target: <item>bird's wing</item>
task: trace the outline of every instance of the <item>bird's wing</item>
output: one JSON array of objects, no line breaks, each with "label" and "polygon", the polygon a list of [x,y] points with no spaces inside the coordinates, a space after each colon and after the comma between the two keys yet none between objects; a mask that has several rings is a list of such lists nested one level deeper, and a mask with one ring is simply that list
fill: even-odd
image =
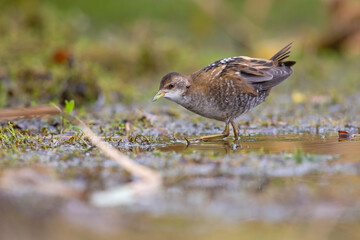
[{"label": "bird's wing", "polygon": [[287,78],[293,73],[293,69],[289,66],[285,65],[285,63],[279,63],[273,60],[259,59],[242,57],[238,57],[242,60],[240,61],[237,59],[233,61],[229,61],[227,64],[222,67],[222,70],[218,77],[229,79],[237,79],[243,81],[252,86],[256,90],[266,90],[271,88],[277,85],[281,82]]},{"label": "bird's wing", "polygon": [[244,93],[247,93],[253,95],[257,95],[257,90],[267,90],[277,85],[290,76],[293,72],[291,66],[296,63],[293,61],[284,61],[290,54],[291,43],[290,43],[274,55],[270,60],[258,58],[252,58],[244,56],[227,58],[221,59],[205,67],[193,75],[198,75],[203,79],[207,78],[207,81],[231,81],[236,85],[242,88]]},{"label": "bird's wing", "polygon": [[[202,79],[207,78],[207,81],[214,82],[212,83],[230,84],[235,87],[242,89],[243,93],[252,95],[257,96],[258,94],[253,85],[252,82],[260,78],[264,81],[272,79],[271,75],[267,74],[255,64],[246,58],[242,57],[235,57],[229,58],[221,59],[215,62],[200,70],[200,75]],[[264,60],[264,64],[268,60]]]},{"label": "bird's wing", "polygon": [[270,70],[275,67],[275,63],[271,60],[253,58],[243,57],[235,57],[233,61],[229,61],[224,68],[222,72],[231,72],[244,78],[247,82],[251,83],[268,81],[272,80],[274,76]]},{"label": "bird's wing", "polygon": [[269,89],[277,85],[289,77],[293,72],[292,66],[297,62],[293,61],[283,61],[290,56],[290,49],[293,43],[290,43],[283,48],[279,51],[272,57],[268,60],[264,59],[248,58],[244,57],[250,69],[255,69],[261,72],[259,75],[256,71],[251,71],[243,70],[242,75],[246,80],[254,85],[256,89],[265,90]]}]

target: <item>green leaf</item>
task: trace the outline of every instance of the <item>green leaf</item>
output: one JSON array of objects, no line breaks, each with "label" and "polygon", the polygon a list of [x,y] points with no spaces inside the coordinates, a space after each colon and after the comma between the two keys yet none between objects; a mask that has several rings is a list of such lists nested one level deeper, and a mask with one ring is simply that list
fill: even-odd
[{"label": "green leaf", "polygon": [[65,100],[65,110],[66,114],[70,115],[73,110],[75,105],[75,101],[74,100],[70,100],[70,101]]}]

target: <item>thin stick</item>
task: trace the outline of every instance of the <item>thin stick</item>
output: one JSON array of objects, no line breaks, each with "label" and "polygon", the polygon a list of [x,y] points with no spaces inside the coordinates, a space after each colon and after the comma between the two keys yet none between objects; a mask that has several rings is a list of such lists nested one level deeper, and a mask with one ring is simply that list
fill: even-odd
[{"label": "thin stick", "polygon": [[0,109],[0,120],[12,120],[22,118],[38,117],[41,116],[55,115],[60,113],[60,111],[54,107],[50,105],[42,105],[40,106],[32,107],[20,108],[16,108]]},{"label": "thin stick", "polygon": [[136,195],[144,195],[156,192],[161,187],[162,183],[160,175],[154,171],[149,168],[139,164],[130,159],[129,157],[121,153],[109,144],[103,141],[85,124],[78,118],[79,126],[91,143],[103,151],[105,155],[111,159],[116,162],[123,168],[131,173],[135,176],[139,177],[141,180],[127,184],[118,188],[106,191],[96,192],[91,196],[91,201],[94,205],[101,206],[113,206],[121,204],[125,201],[125,202],[132,198]]}]

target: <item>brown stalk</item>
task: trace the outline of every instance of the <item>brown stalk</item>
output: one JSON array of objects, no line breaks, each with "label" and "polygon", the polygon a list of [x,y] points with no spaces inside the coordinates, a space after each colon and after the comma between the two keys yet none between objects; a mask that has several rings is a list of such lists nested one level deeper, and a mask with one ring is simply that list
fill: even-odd
[{"label": "brown stalk", "polygon": [[0,120],[6,121],[5,120],[9,121],[16,119],[27,118],[36,117],[40,117],[59,114],[61,112],[60,111],[51,105],[39,105],[41,106],[32,107],[20,108],[16,108],[0,109]]},{"label": "brown stalk", "polygon": [[119,190],[119,188],[102,192],[95,192],[92,196],[92,203],[96,205],[103,206],[109,206],[121,204],[123,200],[122,198],[118,198],[119,195],[130,195],[134,196],[139,195],[143,195],[156,192],[162,185],[162,181],[160,175],[154,171],[149,168],[139,164],[130,159],[129,157],[121,153],[108,143],[103,141],[86,125],[82,121],[78,119],[80,123],[80,127],[90,142],[104,152],[105,155],[111,159],[116,162],[123,168],[135,176],[140,178],[140,181],[132,182],[123,186]]}]

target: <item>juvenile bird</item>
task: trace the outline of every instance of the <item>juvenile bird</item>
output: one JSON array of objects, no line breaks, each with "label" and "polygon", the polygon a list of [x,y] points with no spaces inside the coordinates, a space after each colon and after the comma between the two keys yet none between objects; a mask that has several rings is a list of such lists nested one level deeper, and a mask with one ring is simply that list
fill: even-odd
[{"label": "juvenile bird", "polygon": [[269,59],[253,58],[242,56],[221,59],[189,75],[173,72],[168,73],[162,78],[158,93],[154,96],[153,101],[163,97],[173,101],[193,112],[205,117],[225,122],[226,126],[222,134],[198,137],[198,139],[209,139],[229,136],[229,123],[232,125],[235,139],[239,139],[239,132],[236,123],[234,122],[236,118],[263,102],[269,94],[272,88],[288,78],[293,72],[292,66],[297,62],[293,61],[283,61],[290,56],[291,42]]}]

